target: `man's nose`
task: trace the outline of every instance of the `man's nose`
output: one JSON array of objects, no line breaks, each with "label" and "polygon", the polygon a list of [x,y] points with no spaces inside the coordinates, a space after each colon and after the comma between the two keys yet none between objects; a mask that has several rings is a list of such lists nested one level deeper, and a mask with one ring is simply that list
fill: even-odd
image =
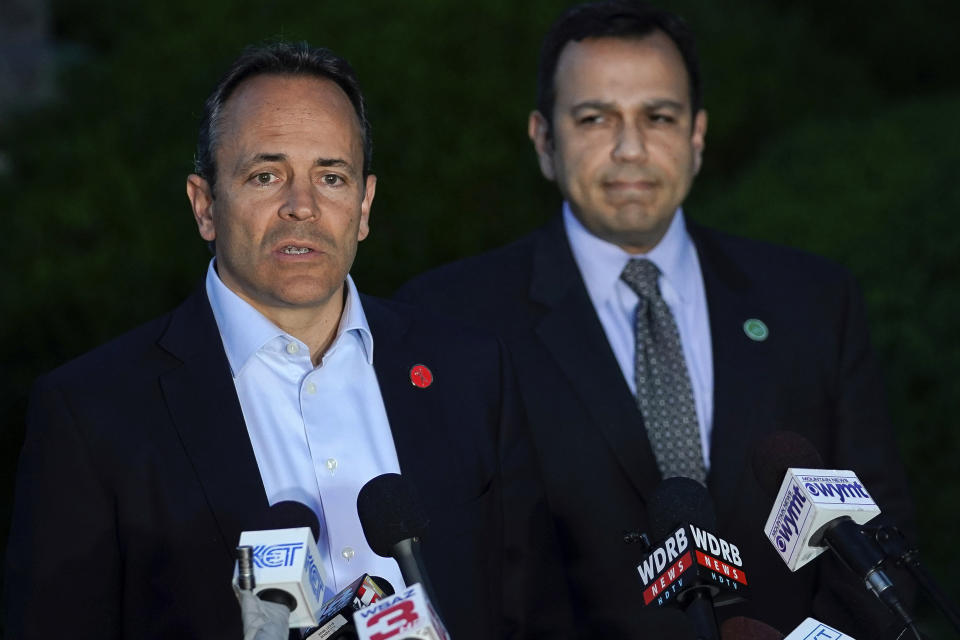
[{"label": "man's nose", "polygon": [[315,190],[309,180],[304,179],[298,180],[294,179],[288,186],[285,201],[281,207],[279,213],[282,218],[293,221],[303,221],[312,219],[318,216],[318,211]]},{"label": "man's nose", "polygon": [[616,142],[612,154],[613,158],[618,161],[640,161],[645,159],[647,155],[645,135],[641,127],[630,123],[624,123],[617,132]]}]

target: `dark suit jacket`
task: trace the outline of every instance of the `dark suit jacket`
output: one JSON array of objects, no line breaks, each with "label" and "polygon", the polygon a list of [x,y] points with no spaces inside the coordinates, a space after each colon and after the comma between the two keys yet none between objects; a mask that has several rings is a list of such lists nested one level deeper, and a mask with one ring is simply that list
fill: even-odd
[{"label": "dark suit jacket", "polygon": [[[854,469],[882,507],[904,526],[912,521],[904,476],[884,409],[879,376],[870,352],[862,304],[850,275],[832,264],[801,252],[731,237],[688,223],[701,263],[708,305],[714,364],[714,412],[708,485],[717,509],[719,533],[740,546],[752,592],[751,603],[718,610],[719,615],[750,615],[789,632],[808,614],[852,631],[858,637],[880,637],[862,630],[876,609],[858,584],[825,557],[791,575],[762,534],[773,497],[762,495],[750,467],[751,446],[773,429],[796,431],[810,440],[831,467]],[[543,473],[549,503],[559,530],[583,633],[605,638],[640,637],[635,615],[642,604],[641,587],[635,568],[641,553],[624,533],[648,530],[646,503],[661,479],[638,410],[591,303],[559,219],[504,248],[440,268],[408,283],[398,294],[500,333],[513,357]],[[769,338],[761,343],[748,338],[742,325],[754,317],[769,326]]]},{"label": "dark suit jacket", "polygon": [[[213,315],[202,289],[172,312],[64,366],[38,381],[31,400],[27,434],[20,463],[6,574],[7,638],[46,638],[59,627],[72,638],[242,638],[239,609],[231,587],[233,552],[242,530],[270,528],[267,500]],[[375,342],[374,362],[403,474],[414,482],[431,522],[422,546],[426,567],[437,590],[441,612],[454,637],[483,639],[527,633],[520,622],[543,570],[549,577],[550,565],[536,565],[545,546],[531,544],[531,535],[540,542],[548,521],[525,427],[516,418],[510,374],[496,339],[439,324],[403,304],[362,297]],[[414,364],[426,364],[434,373],[434,384],[424,389],[411,385],[409,371]]]}]

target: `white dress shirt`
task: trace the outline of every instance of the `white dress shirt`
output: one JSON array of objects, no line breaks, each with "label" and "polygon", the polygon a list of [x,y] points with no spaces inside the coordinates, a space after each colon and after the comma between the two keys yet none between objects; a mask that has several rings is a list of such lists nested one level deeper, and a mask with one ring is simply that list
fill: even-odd
[{"label": "white dress shirt", "polygon": [[401,471],[373,364],[374,343],[354,283],[347,275],[345,304],[335,338],[315,368],[307,344],[287,334],[223,284],[211,260],[206,279],[206,290],[224,345],[246,425],[269,503],[293,500],[309,506],[317,515],[320,525],[318,548],[332,583],[324,597],[332,596],[364,572],[384,577],[398,590],[404,585],[396,562],[373,554],[367,543],[358,518],[356,502],[360,488],[374,476]]},{"label": "white dress shirt", "polygon": [[638,295],[619,276],[630,259],[641,257],[651,260],[661,271],[659,285],[662,297],[670,309],[676,321],[694,394],[704,460],[709,470],[709,444],[712,427],[713,389],[712,346],[705,290],[697,252],[686,228],[682,209],[678,209],[664,237],[650,252],[644,255],[635,255],[591,234],[573,214],[568,203],[564,203],[563,212],[564,225],[574,258],[585,283],[589,296],[627,383],[636,396],[635,367],[635,317]]}]

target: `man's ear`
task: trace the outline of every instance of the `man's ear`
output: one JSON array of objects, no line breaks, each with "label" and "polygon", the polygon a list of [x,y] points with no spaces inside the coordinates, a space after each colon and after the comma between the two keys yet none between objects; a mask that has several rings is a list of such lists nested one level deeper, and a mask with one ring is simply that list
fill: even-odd
[{"label": "man's ear", "polygon": [[363,199],[361,203],[361,215],[358,230],[358,242],[364,240],[369,233],[369,217],[375,193],[377,180],[376,175],[370,174],[365,178],[365,189]]},{"label": "man's ear", "polygon": [[694,176],[698,173],[702,165],[702,157],[705,146],[705,137],[707,129],[707,112],[702,108],[696,115],[694,121],[691,143],[693,151],[693,162]]},{"label": "man's ear", "polygon": [[555,170],[553,158],[553,144],[549,124],[546,119],[540,112],[535,110],[530,113],[528,121],[528,135],[533,142],[542,174],[549,180],[555,180]]},{"label": "man's ear", "polygon": [[214,199],[212,190],[207,180],[195,174],[191,174],[187,177],[186,186],[187,196],[190,201],[200,236],[209,243],[215,240],[216,234],[213,212]]}]

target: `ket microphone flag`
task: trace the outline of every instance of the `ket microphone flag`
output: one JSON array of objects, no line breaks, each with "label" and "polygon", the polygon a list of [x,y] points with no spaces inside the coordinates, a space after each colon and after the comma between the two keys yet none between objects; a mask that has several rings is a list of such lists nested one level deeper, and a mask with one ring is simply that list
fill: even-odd
[{"label": "ket microphone flag", "polygon": [[[245,531],[241,533],[239,546],[252,546],[253,576],[253,592],[262,599],[285,604],[290,608],[290,628],[315,627],[324,599],[324,593],[331,583],[323,566],[311,529],[307,527],[258,531]],[[232,583],[239,599],[242,589],[240,568],[236,567]],[[244,582],[249,578],[243,574]]]}]

